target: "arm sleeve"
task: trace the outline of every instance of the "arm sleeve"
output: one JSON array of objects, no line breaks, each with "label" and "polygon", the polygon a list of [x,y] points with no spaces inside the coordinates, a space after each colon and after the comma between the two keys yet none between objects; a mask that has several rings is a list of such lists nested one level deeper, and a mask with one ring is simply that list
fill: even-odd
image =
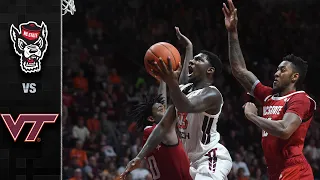
[{"label": "arm sleeve", "polygon": [[289,101],[288,100],[287,108],[286,112],[294,113],[300,117],[300,120],[302,120],[308,117],[313,110],[312,105],[310,100],[306,95],[301,93],[302,94],[298,94],[291,97]]},{"label": "arm sleeve", "polygon": [[252,87],[250,94],[251,95],[255,98],[261,102],[264,102],[267,96],[272,95],[272,88],[264,85],[258,80],[257,80]]}]

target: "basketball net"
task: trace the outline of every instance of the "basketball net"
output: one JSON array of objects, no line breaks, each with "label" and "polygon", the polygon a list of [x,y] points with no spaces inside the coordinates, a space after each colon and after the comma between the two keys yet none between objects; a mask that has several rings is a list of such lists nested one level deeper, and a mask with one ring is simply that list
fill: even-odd
[{"label": "basketball net", "polygon": [[74,0],[62,0],[62,15],[64,15],[69,12],[72,16],[74,13],[75,11],[76,13],[76,8],[74,2]]}]

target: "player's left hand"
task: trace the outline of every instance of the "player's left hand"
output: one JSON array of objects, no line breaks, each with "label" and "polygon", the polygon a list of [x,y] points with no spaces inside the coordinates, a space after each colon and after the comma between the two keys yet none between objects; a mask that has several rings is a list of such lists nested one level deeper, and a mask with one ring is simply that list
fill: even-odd
[{"label": "player's left hand", "polygon": [[179,66],[177,70],[175,72],[172,68],[172,63],[170,57],[167,58],[168,64],[169,65],[166,65],[161,57],[159,59],[159,63],[158,63],[155,61],[150,61],[151,64],[157,72],[158,73],[154,73],[158,76],[167,84],[169,84],[176,81],[177,83],[182,69],[182,67],[180,63],[179,62]]},{"label": "player's left hand", "polygon": [[258,110],[255,105],[255,104],[251,102],[247,102],[244,106],[244,112],[247,118],[250,120],[249,116],[252,114],[258,115],[257,114]]},{"label": "player's left hand", "polygon": [[181,33],[179,27],[175,27],[176,35],[178,39],[181,43],[182,45],[186,47],[191,46],[192,46],[192,43],[186,36]]}]

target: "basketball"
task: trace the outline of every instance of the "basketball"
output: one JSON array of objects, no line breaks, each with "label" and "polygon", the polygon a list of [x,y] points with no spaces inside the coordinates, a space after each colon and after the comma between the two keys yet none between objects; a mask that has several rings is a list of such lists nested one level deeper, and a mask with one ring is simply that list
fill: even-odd
[{"label": "basketball", "polygon": [[[179,52],[174,46],[169,43],[165,42],[160,42],[151,46],[147,51],[144,58],[144,64],[147,71],[150,75],[158,79],[160,78],[156,76],[157,70],[152,67],[149,63],[150,60],[154,60],[159,63],[160,56],[167,66],[168,64],[167,58],[170,57],[173,71],[174,70],[177,70],[181,61],[181,57]],[[151,69],[153,69],[154,73],[152,73]]]}]

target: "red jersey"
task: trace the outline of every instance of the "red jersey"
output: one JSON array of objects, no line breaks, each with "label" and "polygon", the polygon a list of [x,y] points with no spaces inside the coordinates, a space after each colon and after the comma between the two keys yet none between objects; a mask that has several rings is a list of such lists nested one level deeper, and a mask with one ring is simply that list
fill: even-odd
[{"label": "red jersey", "polygon": [[[157,146],[151,153],[147,155],[146,160],[154,180],[192,180],[192,179],[189,173],[190,164],[188,158],[180,141],[177,145],[166,145],[162,143]],[[154,126],[149,126],[145,128],[143,138],[143,145],[147,141],[148,137],[156,126],[157,125],[152,125]]]},{"label": "red jersey", "polygon": [[259,82],[257,82],[253,90],[253,94],[256,99],[263,103],[263,117],[266,118],[271,119],[275,121],[283,119],[284,114],[288,112],[293,113],[299,116],[302,122],[301,123],[297,130],[293,133],[289,139],[285,140],[279,138],[271,135],[264,131],[262,131],[262,146],[264,153],[265,158],[267,163],[268,169],[276,168],[279,172],[283,168],[297,164],[306,162],[303,154],[303,150],[305,138],[307,132],[316,107],[315,101],[311,98],[303,91],[295,91],[281,97],[278,97],[272,94],[272,88],[263,85]]}]

